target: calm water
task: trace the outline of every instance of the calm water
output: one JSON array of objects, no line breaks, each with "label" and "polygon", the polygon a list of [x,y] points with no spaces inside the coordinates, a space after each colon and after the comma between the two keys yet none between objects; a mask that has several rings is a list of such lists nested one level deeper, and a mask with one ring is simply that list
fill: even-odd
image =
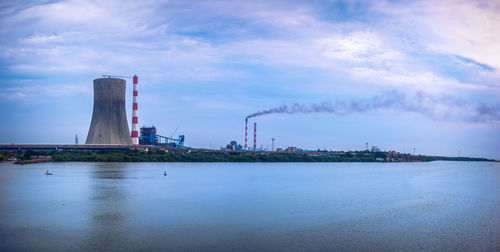
[{"label": "calm water", "polygon": [[[34,250],[38,251],[89,250],[214,250],[223,251],[262,250],[311,251],[326,250],[410,250],[441,251],[500,250],[500,163],[482,162],[433,162],[429,163],[159,163],[48,163],[19,166],[8,163],[0,163],[0,250]],[[45,177],[44,170],[50,170],[54,175]],[[162,176],[165,169],[169,175]]]}]

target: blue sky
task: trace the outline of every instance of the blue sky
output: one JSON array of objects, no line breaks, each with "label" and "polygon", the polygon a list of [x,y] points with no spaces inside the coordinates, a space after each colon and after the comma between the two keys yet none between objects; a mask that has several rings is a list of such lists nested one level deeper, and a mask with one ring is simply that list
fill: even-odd
[{"label": "blue sky", "polygon": [[[170,135],[178,125],[177,134],[185,134],[187,146],[217,148],[233,140],[244,142],[243,124],[245,116],[285,105],[289,107],[296,103],[306,110],[264,115],[250,119],[258,123],[258,146],[267,147],[274,136],[278,147],[296,146],[309,149],[361,150],[368,143],[384,149],[409,152],[416,148],[416,153],[457,156],[459,150],[465,156],[500,158],[500,43],[498,39],[500,5],[499,1],[125,1],[8,1],[0,3],[0,102],[4,118],[0,126],[0,143],[72,143],[76,133],[84,143],[89,128],[92,111],[92,79],[105,75],[139,75],[139,124],[155,125],[161,134]],[[321,104],[330,104],[329,112],[305,113]],[[131,113],[131,85],[127,89],[127,113]],[[344,104],[341,114],[333,110],[335,104]]]}]

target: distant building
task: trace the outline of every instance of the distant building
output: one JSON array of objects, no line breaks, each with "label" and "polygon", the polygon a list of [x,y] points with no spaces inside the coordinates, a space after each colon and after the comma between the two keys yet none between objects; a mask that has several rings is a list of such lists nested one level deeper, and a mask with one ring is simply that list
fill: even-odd
[{"label": "distant building", "polygon": [[279,152],[283,152],[283,149],[281,148],[277,148],[276,151]]},{"label": "distant building", "polygon": [[235,142],[234,140],[232,141],[228,144],[226,145],[226,149],[229,150],[242,150],[242,147],[239,143],[238,145],[236,140]]},{"label": "distant building", "polygon": [[377,146],[372,146],[371,151],[374,152],[380,152],[380,148]]},{"label": "distant building", "polygon": [[288,147],[287,150],[287,152],[297,152],[297,147]]}]

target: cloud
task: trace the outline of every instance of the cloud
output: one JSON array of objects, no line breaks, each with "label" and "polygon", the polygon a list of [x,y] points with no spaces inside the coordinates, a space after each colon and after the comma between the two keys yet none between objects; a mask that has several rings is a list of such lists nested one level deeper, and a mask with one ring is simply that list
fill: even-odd
[{"label": "cloud", "polygon": [[[363,86],[416,91],[422,89],[434,94],[468,92],[463,90],[498,92],[498,77],[483,76],[481,72],[491,72],[496,66],[488,60],[462,46],[464,39],[453,39],[458,35],[440,26],[434,32],[434,26],[441,14],[450,18],[440,23],[452,22],[463,15],[474,16],[491,13],[489,6],[471,5],[474,11],[460,10],[459,14],[450,13],[442,5],[432,6],[428,3],[412,2],[403,4],[384,2],[364,2],[353,7],[346,7],[345,13],[334,12],[340,16],[364,15],[361,21],[337,17],[329,18],[322,9],[331,8],[330,3],[312,4],[305,2],[263,1],[245,2],[219,1],[195,1],[184,3],[153,1],[109,1],[105,2],[71,0],[30,5],[24,9],[6,14],[2,18],[8,26],[0,29],[0,35],[14,34],[14,42],[2,41],[0,57],[8,60],[7,68],[15,74],[38,74],[46,76],[62,74],[112,74],[139,73],[154,82],[189,80],[212,82],[242,78],[253,75],[246,67],[262,67],[278,72],[296,68],[331,73],[322,83],[336,82],[340,75],[344,81]],[[470,69],[472,77],[467,80],[441,72],[437,67],[443,63],[442,54],[457,58],[456,69]],[[495,46],[485,34],[490,28],[484,28],[484,35],[467,39],[486,48],[494,56]],[[317,85],[317,93],[331,92],[332,85]],[[312,90],[299,83],[289,83],[300,92],[304,89]],[[466,18],[478,26],[483,18]],[[266,88],[265,84],[255,84],[256,90]],[[436,59],[431,65],[424,57]],[[459,2],[459,6],[472,4]],[[446,2],[451,6],[458,4]]]},{"label": "cloud", "polygon": [[451,1],[429,1],[425,4],[430,14],[428,24],[433,26],[442,39],[440,44],[431,44],[430,47],[436,50],[452,54],[456,54],[466,58],[472,59],[476,62],[492,67],[499,71],[500,67],[500,45],[498,42],[498,28],[500,25],[500,3],[494,0],[486,1],[467,1],[463,0]]},{"label": "cloud", "polygon": [[84,83],[80,83],[82,84],[67,82],[69,83],[62,83],[47,85],[43,85],[37,84],[33,79],[30,82],[22,85],[18,84],[22,82],[16,81],[18,85],[14,85],[11,87],[4,87],[0,89],[0,96],[3,100],[10,101],[16,101],[23,100],[27,102],[39,101],[43,97],[51,99],[52,98],[56,98],[78,96],[85,95],[92,96],[92,91],[91,86]]}]

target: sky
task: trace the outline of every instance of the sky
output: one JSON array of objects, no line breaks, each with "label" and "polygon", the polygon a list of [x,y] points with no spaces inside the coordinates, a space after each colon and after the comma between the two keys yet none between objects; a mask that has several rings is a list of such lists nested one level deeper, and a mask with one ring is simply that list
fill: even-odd
[{"label": "sky", "polygon": [[[93,96],[92,80],[107,75],[139,76],[139,125],[156,125],[159,134],[167,136],[185,134],[187,146],[218,149],[233,140],[244,143],[244,118],[251,115],[250,125],[257,121],[257,146],[271,149],[271,138],[275,138],[275,147],[297,146],[304,149],[363,150],[366,143],[383,149],[415,154],[500,158],[500,1],[494,1],[275,1],[163,1],[151,0],[137,1],[119,0],[17,1],[0,2],[0,101],[3,117],[0,127],[0,143],[73,143],[77,133],[81,144],[85,142],[92,116]],[[132,90],[131,80],[127,80],[127,114],[130,122]]]}]

